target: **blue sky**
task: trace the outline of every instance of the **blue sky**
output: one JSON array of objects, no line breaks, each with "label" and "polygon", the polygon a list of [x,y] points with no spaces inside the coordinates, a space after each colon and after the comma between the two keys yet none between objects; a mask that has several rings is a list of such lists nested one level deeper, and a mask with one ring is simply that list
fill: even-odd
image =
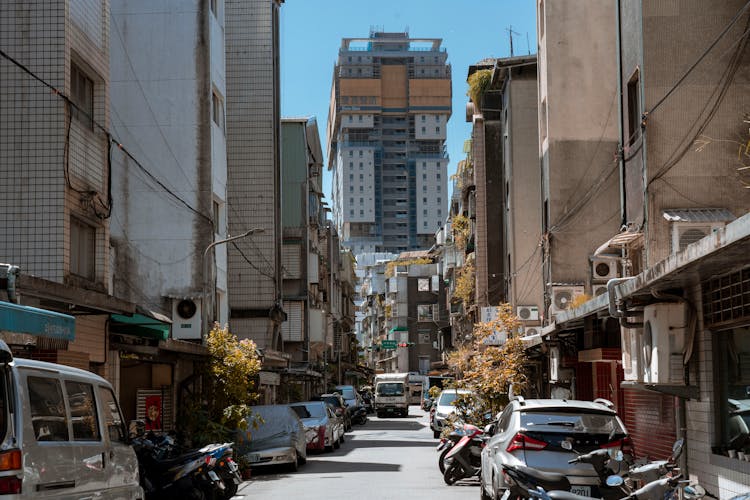
[{"label": "blue sky", "polygon": [[[505,57],[510,55],[509,27],[520,34],[514,35],[514,55],[536,53],[535,0],[285,0],[281,8],[281,100],[282,116],[315,116],[318,122],[322,145],[325,150],[325,133],[333,68],[342,37],[368,37],[371,27],[388,31],[409,31],[411,37],[442,38],[452,67],[453,114],[449,122],[447,144],[450,157],[449,174],[454,174],[457,162],[463,158],[463,142],[470,136],[470,125],[465,122],[466,80],[468,66],[486,57]],[[331,174],[327,170],[324,175],[324,190],[326,199],[330,200],[331,188]]]}]

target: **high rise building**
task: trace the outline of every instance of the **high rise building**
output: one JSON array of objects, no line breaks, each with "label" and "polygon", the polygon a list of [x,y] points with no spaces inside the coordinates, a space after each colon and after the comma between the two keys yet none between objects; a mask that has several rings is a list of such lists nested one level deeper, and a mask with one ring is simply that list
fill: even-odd
[{"label": "high rise building", "polygon": [[357,254],[372,252],[398,252],[430,247],[448,209],[447,172],[448,157],[445,146],[447,123],[451,113],[451,70],[441,38],[410,38],[408,32],[389,33],[371,30],[369,38],[343,38],[334,70],[327,131],[328,168],[333,171],[333,217],[343,244]]}]

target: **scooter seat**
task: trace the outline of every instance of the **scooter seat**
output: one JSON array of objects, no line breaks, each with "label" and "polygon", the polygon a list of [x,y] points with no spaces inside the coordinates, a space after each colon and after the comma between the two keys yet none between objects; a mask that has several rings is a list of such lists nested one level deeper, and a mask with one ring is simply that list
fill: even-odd
[{"label": "scooter seat", "polygon": [[570,490],[570,483],[565,475],[558,473],[541,471],[533,468],[521,465],[517,465],[512,467],[526,477],[537,486],[542,486],[543,489],[547,491],[552,490]]},{"label": "scooter seat", "polygon": [[555,500],[596,500],[591,497],[584,496],[569,492],[570,491],[548,491],[547,494],[550,499]]}]

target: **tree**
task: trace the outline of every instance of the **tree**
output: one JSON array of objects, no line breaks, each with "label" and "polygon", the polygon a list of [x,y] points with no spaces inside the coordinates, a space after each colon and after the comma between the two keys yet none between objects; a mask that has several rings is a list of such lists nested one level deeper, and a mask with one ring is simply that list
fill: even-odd
[{"label": "tree", "polygon": [[255,343],[248,339],[240,340],[226,328],[215,324],[207,337],[206,346],[209,352],[209,361],[199,369],[203,380],[203,391],[196,393],[190,401],[186,401],[183,409],[185,430],[194,445],[204,444],[210,442],[231,440],[236,429],[246,429],[248,420],[252,413],[250,404],[258,399],[253,380],[260,370],[261,366]]},{"label": "tree", "polygon": [[[519,393],[524,389],[528,381],[527,375],[524,369],[527,359],[523,342],[516,332],[520,331],[521,323],[509,304],[500,304],[497,308],[496,318],[488,322],[481,322],[474,325],[472,341],[465,344],[449,355],[448,364],[457,373],[458,385],[472,390],[477,396],[478,402],[485,410],[493,415],[502,409],[508,401],[508,392],[512,383],[514,392]],[[502,345],[490,345],[486,343],[492,334],[506,335],[507,339]]]}]

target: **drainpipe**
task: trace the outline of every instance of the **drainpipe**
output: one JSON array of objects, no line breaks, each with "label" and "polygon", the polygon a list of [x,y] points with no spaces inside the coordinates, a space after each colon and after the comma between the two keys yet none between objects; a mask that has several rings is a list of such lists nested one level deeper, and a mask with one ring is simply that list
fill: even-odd
[{"label": "drainpipe", "polygon": [[624,158],[624,144],[623,115],[623,97],[622,80],[623,79],[621,46],[622,39],[621,0],[616,0],[616,7],[617,41],[617,70],[618,74],[617,83],[618,105],[618,124],[620,148],[619,155],[620,206],[621,214],[621,227],[627,226],[626,203],[625,167]]},{"label": "drainpipe", "polygon": [[7,282],[6,290],[7,292],[9,302],[17,304],[19,303],[17,292],[17,282],[20,271],[20,267],[13,265],[8,265],[6,270]]},{"label": "drainpipe", "polygon": [[[609,307],[608,311],[610,316],[615,318],[619,318],[621,327],[628,328],[643,328],[642,313],[628,313],[627,309],[621,309],[620,304],[617,300],[615,286],[626,281],[633,279],[633,277],[626,277],[624,278],[618,278],[610,279],[607,283],[607,287],[609,302]],[[628,319],[633,317],[642,319],[640,321],[629,322]]]}]

